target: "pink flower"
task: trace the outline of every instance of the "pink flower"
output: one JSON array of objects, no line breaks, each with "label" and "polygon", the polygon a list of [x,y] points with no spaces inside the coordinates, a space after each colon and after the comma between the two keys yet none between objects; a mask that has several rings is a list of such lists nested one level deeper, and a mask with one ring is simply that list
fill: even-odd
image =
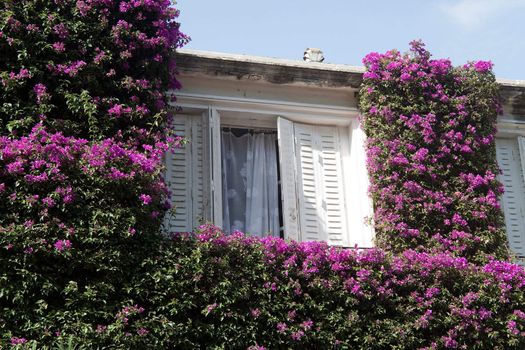
[{"label": "pink flower", "polygon": [[106,55],[104,51],[99,51],[101,52],[98,52],[94,59],[94,62],[98,64],[99,63],[101,62],[104,57],[106,57]]},{"label": "pink flower", "polygon": [[137,332],[138,335],[143,336],[147,335],[149,332],[146,328],[142,327],[138,329]]},{"label": "pink flower", "polygon": [[55,51],[60,53],[65,51],[65,46],[63,42],[55,42],[52,46]]},{"label": "pink flower", "polygon": [[65,39],[69,36],[69,32],[67,28],[64,23],[60,23],[54,26],[53,25],[53,30],[56,35],[61,39]]},{"label": "pink flower", "polygon": [[213,303],[213,304],[208,305],[206,309],[208,313],[211,313],[218,305],[217,303]]},{"label": "pink flower", "polygon": [[98,333],[102,333],[106,331],[107,327],[108,326],[101,325],[97,325],[96,332]]},{"label": "pink flower", "polygon": [[286,323],[281,322],[277,324],[277,329],[279,333],[283,333],[288,329],[288,325],[287,327]]},{"label": "pink flower", "polygon": [[142,204],[149,205],[152,201],[152,197],[149,195],[145,194],[141,194],[139,198],[140,198],[140,200],[144,203]]},{"label": "pink flower", "polygon": [[45,85],[40,83],[39,83],[34,86],[33,91],[35,92],[37,101],[37,104],[41,104],[42,100],[44,99],[47,94],[47,89]]},{"label": "pink flower", "polygon": [[292,333],[291,336],[292,339],[298,341],[305,335],[304,331],[300,330],[297,331]]},{"label": "pink flower", "polygon": [[304,330],[308,330],[311,329],[313,325],[313,321],[309,319],[305,321],[300,325]]},{"label": "pink flower", "polygon": [[47,197],[43,199],[42,198],[42,202],[49,208],[51,208],[55,206],[56,205],[56,201],[52,198],[51,197]]},{"label": "pink flower", "polygon": [[486,72],[491,70],[493,66],[493,63],[490,61],[478,61],[474,63],[474,67],[477,72]]},{"label": "pink flower", "polygon": [[108,113],[112,115],[119,116],[123,113],[123,108],[121,104],[116,104],[114,105],[108,109]]},{"label": "pink flower", "polygon": [[12,346],[23,344],[27,342],[27,339],[24,338],[12,337],[10,341]]},{"label": "pink flower", "polygon": [[406,82],[410,80],[411,79],[411,75],[408,73],[403,73],[402,75],[401,73],[400,79],[401,81]]},{"label": "pink flower", "polygon": [[71,248],[72,245],[70,241],[68,240],[59,240],[54,243],[54,248],[59,251],[67,250]]},{"label": "pink flower", "polygon": [[268,349],[263,346],[261,346],[257,344],[255,345],[253,345],[247,348],[247,350],[266,350]]}]

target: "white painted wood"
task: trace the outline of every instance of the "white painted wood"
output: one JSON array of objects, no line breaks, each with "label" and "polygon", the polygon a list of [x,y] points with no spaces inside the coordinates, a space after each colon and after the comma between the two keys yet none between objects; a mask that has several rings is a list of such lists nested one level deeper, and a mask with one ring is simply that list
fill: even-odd
[{"label": "white painted wood", "polygon": [[284,238],[297,241],[301,239],[298,222],[297,200],[296,183],[295,158],[296,160],[295,151],[294,138],[293,123],[281,117],[277,118],[278,134],[278,139],[280,166],[281,196],[284,226]]},{"label": "white painted wood", "polygon": [[178,115],[174,119],[174,126],[175,133],[188,139],[190,141],[182,148],[176,149],[172,152],[167,152],[166,157],[166,181],[171,192],[171,202],[174,208],[173,211],[167,214],[165,220],[165,225],[168,232],[185,232],[190,231],[197,226],[204,216],[204,208],[203,204],[205,199],[203,168],[203,158],[204,157],[202,119],[198,116]]},{"label": "white painted wood", "polygon": [[501,203],[503,208],[509,246],[514,253],[521,257],[525,257],[525,184],[520,152],[520,147],[517,139],[497,139],[496,146],[496,150],[497,160],[502,173],[499,178],[503,184],[505,191],[501,199]]},{"label": "white painted wood", "polygon": [[338,128],[334,127],[313,127],[317,140],[319,156],[318,166],[322,187],[321,193],[323,194],[322,206],[323,220],[326,238],[329,245],[348,246],[349,242],[349,234],[345,209],[344,173],[343,172],[341,153],[342,143]]},{"label": "white painted wood", "polygon": [[[519,150],[520,158],[519,156],[522,173],[522,175],[524,175],[525,176],[525,137],[523,136],[518,136],[517,138]],[[525,181],[525,177],[523,177],[522,177],[524,181]]]},{"label": "white painted wood", "polygon": [[191,180],[191,192],[192,214],[192,223],[194,227],[205,220],[205,190],[207,178],[206,174],[204,172],[205,133],[203,129],[203,119],[199,116],[191,116],[191,138],[189,146],[191,150]]},{"label": "white painted wood", "polygon": [[360,128],[359,121],[354,118],[349,129],[350,135],[350,161],[352,165],[352,172],[344,178],[355,183],[353,192],[349,198],[354,203],[355,209],[354,216],[351,220],[351,227],[349,228],[352,238],[351,245],[357,245],[358,247],[369,248],[374,246],[374,231],[373,226],[367,223],[373,218],[373,205],[372,200],[368,194],[369,182],[368,172],[366,168],[366,154],[365,147],[366,137],[363,130]]},{"label": "white painted wood", "polygon": [[318,149],[318,141],[314,134],[313,128],[309,125],[294,123],[294,132],[296,156],[296,166],[297,172],[296,177],[297,185],[299,221],[301,236],[302,241],[326,241],[328,237],[326,230],[325,217],[323,209],[323,204],[324,198],[321,185],[322,177],[319,164],[322,161]]},{"label": "white painted wood", "polygon": [[335,127],[318,126],[294,123],[295,145],[296,152],[297,186],[299,205],[300,228],[302,240],[311,241],[327,241],[330,245],[347,246],[349,242],[349,234],[346,220],[344,180],[339,129]]},{"label": "white painted wood", "polygon": [[210,120],[209,111],[207,110],[200,115],[202,125],[201,129],[202,135],[202,145],[203,149],[202,164],[203,188],[202,194],[203,200],[202,206],[203,218],[202,222],[213,222],[213,212],[212,183],[211,166],[212,152],[210,135],[209,131],[210,127]]},{"label": "white painted wood", "polygon": [[239,99],[226,96],[197,95],[188,93],[189,94],[177,94],[177,101],[176,105],[186,112],[189,110],[207,110],[210,103],[222,114],[227,115],[231,113],[237,114],[242,113],[251,114],[272,116],[279,115],[293,121],[305,123],[324,125],[329,125],[348,126],[352,119],[356,118],[358,114],[358,110],[353,107],[341,107],[329,104],[320,104],[286,103],[276,100]]},{"label": "white painted wood", "polygon": [[359,182],[355,175],[357,169],[356,165],[351,156],[351,141],[352,127],[338,127],[338,131],[340,136],[341,150],[341,160],[343,176],[343,193],[345,200],[344,214],[346,218],[348,233],[345,238],[343,246],[361,246],[359,237],[361,236],[360,229],[357,225],[361,216],[360,199],[355,195],[359,190]]},{"label": "white painted wood", "polygon": [[210,153],[211,157],[210,161],[211,177],[211,196],[213,204],[212,207],[212,214],[213,222],[217,227],[222,227],[222,179],[221,156],[221,128],[220,115],[216,109],[210,107],[209,112],[209,125]]}]

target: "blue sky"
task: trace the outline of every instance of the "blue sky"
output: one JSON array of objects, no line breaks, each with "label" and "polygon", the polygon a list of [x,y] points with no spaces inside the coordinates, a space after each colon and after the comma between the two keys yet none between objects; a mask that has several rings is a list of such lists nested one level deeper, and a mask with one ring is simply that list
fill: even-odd
[{"label": "blue sky", "polygon": [[293,59],[301,59],[305,47],[317,47],[323,50],[326,62],[360,65],[363,57],[371,51],[383,52],[394,47],[405,52],[411,39],[422,39],[436,58],[450,58],[456,66],[471,60],[491,60],[495,65],[496,75],[501,78],[525,80],[525,0],[370,0],[366,1],[342,0],[262,0],[178,0],[178,7],[181,11],[182,30],[193,38],[186,48]]}]

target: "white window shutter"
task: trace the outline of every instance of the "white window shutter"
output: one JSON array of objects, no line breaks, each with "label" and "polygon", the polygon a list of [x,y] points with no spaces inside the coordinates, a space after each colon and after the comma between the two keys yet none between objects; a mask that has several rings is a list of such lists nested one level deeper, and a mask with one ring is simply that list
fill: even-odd
[{"label": "white window shutter", "polygon": [[278,141],[280,164],[280,177],[281,187],[282,207],[284,226],[284,238],[298,241],[301,239],[299,231],[298,220],[296,184],[295,158],[296,160],[295,149],[293,123],[279,116],[278,121]]},{"label": "white window shutter", "polygon": [[525,155],[522,138],[518,140],[514,139],[498,139],[496,143],[496,153],[499,166],[502,171],[500,179],[504,186],[505,191],[501,199],[504,214],[509,246],[514,253],[521,257],[525,257],[525,184],[522,157],[524,153]]},{"label": "white window shutter", "polygon": [[345,194],[343,180],[343,174],[340,135],[337,127],[317,126],[295,123],[294,128],[297,159],[297,172],[299,199],[300,227],[303,240],[311,240],[326,241],[332,245],[347,246],[349,241],[349,233],[347,228],[345,204]]},{"label": "white window shutter", "polygon": [[166,154],[166,171],[165,178],[171,192],[171,202],[173,206],[173,211],[167,214],[165,220],[165,226],[168,232],[184,232],[191,231],[205,215],[204,206],[206,194],[204,180],[204,138],[202,120],[201,116],[178,115],[174,117],[174,122],[173,126],[176,134],[184,137],[188,139],[189,143],[184,146]]},{"label": "white window shutter", "polygon": [[368,194],[369,182],[368,173],[366,167],[366,162],[365,141],[366,137],[357,120],[353,120],[348,128],[340,129],[341,134],[347,132],[348,138],[342,138],[343,142],[342,153],[345,178],[345,190],[346,206],[350,237],[349,246],[357,246],[361,248],[368,248],[373,247],[374,231],[373,226],[367,223],[373,216],[373,202]]},{"label": "white window shutter", "polygon": [[313,130],[317,131],[317,135],[318,150],[319,154],[318,159],[319,172],[322,180],[322,186],[323,200],[321,204],[325,216],[323,222],[329,245],[348,246],[350,233],[348,229],[348,220],[345,209],[346,205],[345,190],[345,175],[343,171],[342,154],[343,139],[346,139],[347,134],[340,134],[338,127],[315,127],[314,125]]},{"label": "white window shutter", "polygon": [[516,139],[518,140],[519,154],[520,164],[522,172],[522,178],[525,182],[525,137],[521,136],[520,136]]},{"label": "white window shutter", "polygon": [[318,165],[321,160],[318,148],[317,138],[311,126],[297,123],[294,123],[294,131],[296,155],[297,182],[297,186],[299,210],[299,218],[301,237],[302,241],[327,241],[327,234],[324,221],[325,217],[323,209],[323,204],[324,198],[321,190],[323,187],[321,183],[323,180]]},{"label": "white window shutter", "polygon": [[210,190],[212,204],[211,207],[211,216],[214,224],[219,227],[222,227],[222,179],[221,156],[221,132],[220,115],[215,109],[210,108],[208,112],[209,122],[208,128],[209,150],[210,158],[209,160],[211,177],[211,192]]}]

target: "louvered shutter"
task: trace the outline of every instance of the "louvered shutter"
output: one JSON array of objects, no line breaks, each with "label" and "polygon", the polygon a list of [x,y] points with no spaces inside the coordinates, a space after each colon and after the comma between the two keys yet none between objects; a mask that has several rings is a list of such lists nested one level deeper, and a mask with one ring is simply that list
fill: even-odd
[{"label": "louvered shutter", "polygon": [[342,190],[342,171],[339,150],[340,146],[336,127],[318,127],[296,123],[278,117],[278,133],[281,176],[281,187],[283,206],[284,232],[286,238],[304,241],[323,240],[335,244],[344,244],[342,237],[346,229],[344,222],[344,204]]},{"label": "louvered shutter", "polygon": [[199,116],[177,115],[174,119],[174,127],[175,133],[188,139],[189,143],[182,147],[166,154],[166,180],[171,192],[171,202],[174,209],[166,215],[165,224],[168,232],[183,232],[190,231],[202,221],[207,216],[206,211],[207,200],[206,187],[207,178],[205,160],[205,135],[203,127],[203,117]]},{"label": "louvered shutter", "polygon": [[500,179],[504,186],[505,191],[501,199],[504,214],[509,246],[514,253],[521,257],[525,257],[525,186],[524,175],[520,153],[520,147],[523,153],[524,148],[519,146],[520,141],[513,139],[498,139],[496,143],[497,157],[498,164],[502,171]]},{"label": "louvered shutter", "polygon": [[320,221],[325,218],[320,211],[323,199],[322,195],[319,191],[321,174],[319,174],[316,164],[319,160],[318,156],[316,140],[310,127],[306,125],[301,125],[296,123],[294,126],[294,133],[296,153],[296,166],[297,172],[296,176],[299,208],[299,219],[301,236],[301,240],[306,241],[312,241],[327,240],[327,236],[324,228],[324,224]]},{"label": "louvered shutter", "polygon": [[210,193],[211,197],[211,217],[215,226],[222,227],[223,214],[222,209],[222,179],[221,156],[221,132],[220,115],[215,109],[210,108],[208,112],[208,119],[209,123],[208,134],[210,159],[209,160],[211,184],[211,189]]},{"label": "louvered shutter", "polygon": [[294,138],[293,123],[279,116],[278,121],[278,143],[280,163],[280,180],[281,188],[282,208],[285,238],[298,241],[300,240],[298,221],[296,183],[295,160],[296,159]]},{"label": "louvered shutter", "polygon": [[297,163],[296,163],[299,197],[300,226],[302,239],[308,241],[313,240],[326,241],[332,245],[348,245],[348,233],[346,221],[344,194],[340,135],[337,127],[318,126],[295,123],[294,128]]}]

